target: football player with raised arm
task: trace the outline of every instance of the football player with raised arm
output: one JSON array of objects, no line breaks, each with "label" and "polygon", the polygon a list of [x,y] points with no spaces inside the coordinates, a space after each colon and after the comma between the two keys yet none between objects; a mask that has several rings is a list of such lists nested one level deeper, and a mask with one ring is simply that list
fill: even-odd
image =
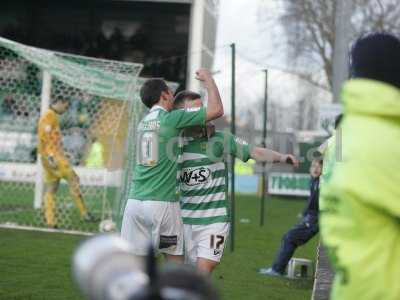
[{"label": "football player with raised arm", "polygon": [[[208,138],[207,130],[203,127],[197,126],[185,130],[182,164],[180,172],[181,210],[185,231],[185,254],[187,262],[197,265],[198,269],[207,273],[211,273],[220,261],[223,254],[224,248],[229,232],[229,224],[228,205],[226,196],[227,190],[227,176],[228,172],[225,161],[226,155],[230,154],[246,162],[251,158],[259,162],[289,162],[297,166],[298,162],[293,155],[283,154],[262,147],[252,147],[244,141],[229,133],[216,131],[211,138]],[[188,91],[182,91],[175,96],[174,105],[175,109],[194,109],[203,107],[201,96],[196,93]]]},{"label": "football player with raised arm", "polygon": [[182,129],[192,126],[204,126],[206,122],[217,118],[223,115],[223,108],[218,89],[210,72],[205,69],[200,69],[196,74],[196,78],[202,82],[207,90],[209,102],[207,108],[202,107],[173,110],[173,94],[163,79],[148,79],[141,88],[140,94],[142,102],[150,109],[147,115],[140,122],[137,131],[137,162],[134,170],[133,179],[123,217],[121,236],[132,244],[135,255],[146,256],[150,242],[158,253],[162,253],[166,256],[167,260],[179,262],[183,262],[183,227],[179,204],[177,175],[178,169],[178,156],[180,151],[179,138]]}]

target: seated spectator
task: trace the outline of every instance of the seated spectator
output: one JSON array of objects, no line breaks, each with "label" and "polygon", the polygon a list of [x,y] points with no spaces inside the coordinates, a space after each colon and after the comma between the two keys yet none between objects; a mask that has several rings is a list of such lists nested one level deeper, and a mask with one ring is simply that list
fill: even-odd
[{"label": "seated spectator", "polygon": [[319,195],[319,178],[321,174],[322,166],[322,160],[317,160],[317,159],[312,162],[310,169],[311,180],[310,183],[310,195],[306,206],[303,212],[303,216],[300,222],[291,229],[283,236],[281,246],[271,267],[267,267],[259,269],[260,274],[271,276],[283,276],[287,266],[295,251],[298,247],[306,243],[319,232],[318,221],[319,205],[318,207]]}]

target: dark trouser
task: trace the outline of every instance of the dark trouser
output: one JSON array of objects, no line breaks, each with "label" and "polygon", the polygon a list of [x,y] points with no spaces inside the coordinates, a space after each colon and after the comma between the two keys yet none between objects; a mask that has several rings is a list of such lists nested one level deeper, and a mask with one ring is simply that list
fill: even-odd
[{"label": "dark trouser", "polygon": [[280,249],[276,257],[272,266],[273,270],[282,274],[284,273],[287,265],[289,261],[292,257],[297,247],[302,245],[309,241],[313,237],[317,234],[319,230],[318,226],[318,222],[317,218],[307,215],[296,225],[291,229],[283,236]]}]

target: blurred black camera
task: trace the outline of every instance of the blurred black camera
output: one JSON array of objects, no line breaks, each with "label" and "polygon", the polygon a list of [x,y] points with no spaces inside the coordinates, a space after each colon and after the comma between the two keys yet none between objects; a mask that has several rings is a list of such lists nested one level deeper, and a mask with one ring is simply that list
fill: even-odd
[{"label": "blurred black camera", "polygon": [[153,249],[149,246],[149,254],[145,257],[133,256],[131,247],[126,241],[115,235],[98,235],[83,242],[76,251],[73,258],[73,272],[74,278],[83,293],[91,300],[219,300],[218,294],[207,277],[190,267],[183,265],[168,265],[158,270]]}]

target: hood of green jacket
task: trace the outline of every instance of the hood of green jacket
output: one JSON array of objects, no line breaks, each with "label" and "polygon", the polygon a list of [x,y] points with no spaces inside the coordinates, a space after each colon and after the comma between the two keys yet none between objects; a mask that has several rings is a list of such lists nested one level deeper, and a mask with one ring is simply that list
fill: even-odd
[{"label": "hood of green jacket", "polygon": [[386,83],[373,80],[363,79],[353,79],[346,82],[342,91],[342,102],[343,100],[345,114],[356,114],[380,116],[393,118],[394,117],[400,117],[400,89]]}]

